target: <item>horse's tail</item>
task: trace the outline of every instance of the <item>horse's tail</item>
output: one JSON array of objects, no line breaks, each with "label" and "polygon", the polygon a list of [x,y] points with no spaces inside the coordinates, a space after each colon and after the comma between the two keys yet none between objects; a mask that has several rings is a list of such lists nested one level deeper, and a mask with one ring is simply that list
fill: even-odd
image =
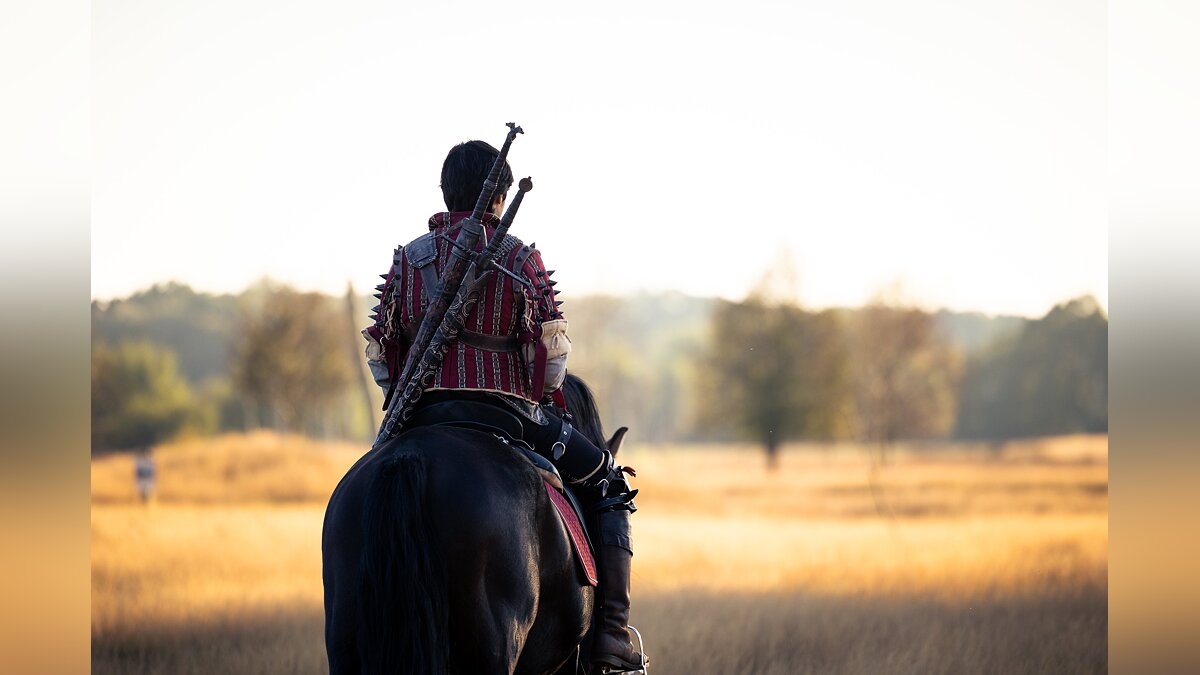
[{"label": "horse's tail", "polygon": [[431,523],[426,512],[427,465],[423,456],[401,452],[385,459],[381,470],[374,478],[364,503],[364,545],[362,557],[359,594],[362,628],[366,634],[360,644],[372,645],[373,652],[363,654],[364,672],[370,674],[399,673],[446,674],[448,658],[448,594],[445,568],[438,559]]}]

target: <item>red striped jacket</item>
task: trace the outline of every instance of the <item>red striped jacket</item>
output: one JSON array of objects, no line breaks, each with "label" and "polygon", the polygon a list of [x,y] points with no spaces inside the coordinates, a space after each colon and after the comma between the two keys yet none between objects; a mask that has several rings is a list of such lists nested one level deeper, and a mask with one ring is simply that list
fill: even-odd
[{"label": "red striped jacket", "polygon": [[[494,391],[537,402],[542,392],[534,392],[522,345],[537,340],[541,323],[562,318],[555,305],[555,295],[539,252],[509,234],[495,259],[529,284],[519,284],[507,275],[493,273],[486,283],[478,303],[467,318],[462,338],[450,349],[429,391],[441,389]],[[364,331],[366,338],[379,342],[388,375],[375,374],[389,396],[401,373],[412,338],[416,335],[428,301],[424,292],[427,281],[438,279],[449,257],[462,220],[470,216],[469,212],[442,213],[430,217],[429,224],[432,242],[420,238],[396,250],[391,267],[385,277],[375,323]],[[488,242],[494,235],[499,219],[489,213],[482,218]],[[481,251],[485,244],[482,236],[476,248]]]}]

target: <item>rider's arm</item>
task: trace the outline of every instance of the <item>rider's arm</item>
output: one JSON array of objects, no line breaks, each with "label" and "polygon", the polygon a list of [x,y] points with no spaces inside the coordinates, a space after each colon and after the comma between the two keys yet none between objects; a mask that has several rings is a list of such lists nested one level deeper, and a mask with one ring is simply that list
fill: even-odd
[{"label": "rider's arm", "polygon": [[[539,340],[546,349],[545,380],[543,391],[537,394],[550,394],[561,387],[566,375],[566,359],[571,350],[571,341],[567,334],[568,323],[556,306],[556,293],[539,252],[536,250],[526,259],[522,273],[534,286],[534,297],[533,320],[541,326],[541,336]],[[528,345],[525,351],[527,362],[530,368],[536,367],[533,345]]]},{"label": "rider's arm", "polygon": [[[393,316],[398,310],[393,299],[396,295],[394,286],[404,278],[403,269],[407,262],[398,247],[393,257],[393,264],[384,278],[384,282],[376,299],[379,308],[373,316],[375,321],[361,332],[367,341],[366,354],[368,366],[376,383],[383,391],[386,403],[392,383],[392,375],[407,349],[403,336],[396,325],[399,318]],[[389,322],[393,325],[389,331]]]},{"label": "rider's arm", "polygon": [[377,385],[383,389],[385,397],[390,386],[390,377],[381,341],[381,334],[376,325],[372,325],[361,331],[362,335],[367,341],[365,353],[369,369]]},{"label": "rider's arm", "polygon": [[566,331],[567,327],[566,318],[542,323],[543,331],[542,340],[547,343],[547,358],[544,390],[542,394],[549,394],[560,388],[565,380],[567,355],[571,350],[571,343]]}]

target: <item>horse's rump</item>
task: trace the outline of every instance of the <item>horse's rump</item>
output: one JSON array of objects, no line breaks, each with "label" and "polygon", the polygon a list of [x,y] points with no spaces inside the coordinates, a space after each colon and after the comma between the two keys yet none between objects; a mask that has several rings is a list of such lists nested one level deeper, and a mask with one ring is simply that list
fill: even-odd
[{"label": "horse's rump", "polygon": [[[332,673],[385,672],[508,672],[520,657],[516,672],[546,673],[567,657],[559,643],[579,641],[592,604],[589,592],[584,603],[567,537],[537,472],[514,450],[484,432],[449,427],[417,427],[369,452],[348,472],[330,499],[323,538],[327,645]],[[547,667],[540,662],[558,659]]]}]

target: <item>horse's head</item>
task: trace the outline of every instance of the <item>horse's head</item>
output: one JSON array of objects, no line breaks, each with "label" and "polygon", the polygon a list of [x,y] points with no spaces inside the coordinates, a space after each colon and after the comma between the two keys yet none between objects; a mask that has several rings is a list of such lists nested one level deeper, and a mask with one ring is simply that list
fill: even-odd
[{"label": "horse's head", "polygon": [[609,440],[605,441],[603,428],[593,392],[582,379],[568,371],[562,388],[567,405],[573,417],[576,430],[581,433],[599,447],[606,447],[615,459],[628,428],[620,427]]}]

